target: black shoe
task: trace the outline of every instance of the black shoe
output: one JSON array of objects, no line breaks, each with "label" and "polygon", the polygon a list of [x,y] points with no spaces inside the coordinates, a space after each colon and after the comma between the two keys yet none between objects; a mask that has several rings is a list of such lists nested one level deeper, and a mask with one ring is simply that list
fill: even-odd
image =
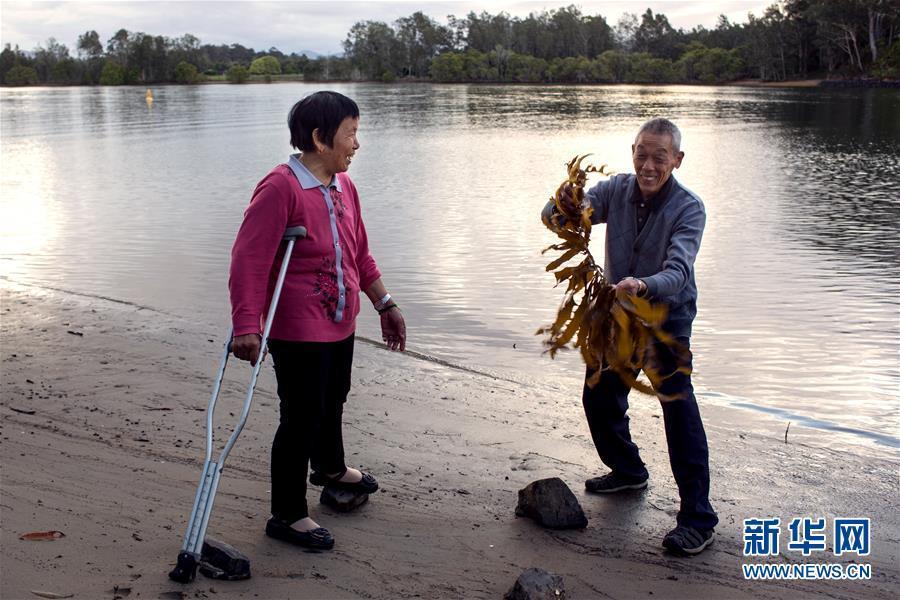
[{"label": "black shoe", "polygon": [[379,488],[378,482],[372,475],[363,472],[361,481],[355,482],[344,482],[339,480],[347,471],[346,466],[343,471],[334,477],[329,477],[322,473],[316,472],[311,473],[309,480],[311,484],[319,486],[326,486],[335,488],[358,494],[370,494],[376,492]]},{"label": "black shoe", "polygon": [[714,541],[715,535],[714,529],[704,530],[700,530],[690,526],[684,525],[678,525],[677,527],[666,534],[662,543],[663,546],[674,554],[683,555],[695,555],[700,553]]},{"label": "black shoe", "polygon": [[265,532],[267,536],[296,545],[307,548],[317,550],[329,550],[333,548],[334,544],[334,539],[330,532],[326,529],[321,527],[305,532],[296,530],[292,528],[290,523],[273,517],[267,523]]},{"label": "black shoe", "polygon": [[585,487],[586,491],[594,493],[613,493],[628,490],[636,490],[646,488],[648,484],[648,478],[640,479],[636,479],[625,477],[611,472],[603,476],[590,479],[585,482]]}]

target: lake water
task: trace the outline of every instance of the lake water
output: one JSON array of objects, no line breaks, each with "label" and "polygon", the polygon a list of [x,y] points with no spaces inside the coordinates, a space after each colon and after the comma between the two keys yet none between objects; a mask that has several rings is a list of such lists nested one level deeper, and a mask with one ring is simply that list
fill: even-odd
[{"label": "lake water", "polygon": [[[407,318],[411,349],[445,361],[544,387],[549,396],[568,403],[583,370],[575,353],[550,362],[533,331],[553,318],[561,296],[539,251],[555,240],[539,221],[539,210],[564,176],[564,163],[575,154],[589,152],[618,171],[630,171],[630,145],[638,125],[655,114],[669,116],[683,129],[686,158],[675,176],[704,199],[709,219],[698,261],[699,315],[694,328],[695,382],[701,402],[737,405],[828,431],[824,443],[858,442],[894,454],[900,442],[900,92],[894,90],[782,90],[724,87],[551,87],[340,84],[329,87],[355,98],[362,109],[360,148],[350,173],[359,188],[374,255]],[[116,298],[196,319],[223,335],[228,323],[227,272],[230,246],[256,181],[290,154],[285,116],[293,102],[321,86],[296,84],[159,87],[148,107],[144,88],[37,88],[0,90],[2,153],[0,192],[0,274],[8,280]],[[373,312],[366,310],[359,327],[362,335],[380,340]],[[595,254],[602,255],[602,229],[595,229]]]}]

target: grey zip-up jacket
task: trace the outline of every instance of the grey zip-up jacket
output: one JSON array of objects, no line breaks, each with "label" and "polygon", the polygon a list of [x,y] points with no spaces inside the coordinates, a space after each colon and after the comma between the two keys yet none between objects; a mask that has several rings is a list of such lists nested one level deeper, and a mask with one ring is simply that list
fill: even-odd
[{"label": "grey zip-up jacket", "polygon": [[[658,204],[652,212],[642,230],[637,234],[636,179],[635,174],[619,174],[599,183],[585,192],[593,208],[592,223],[606,223],[605,258],[604,272],[608,281],[614,284],[629,276],[643,280],[647,286],[646,298],[666,303],[670,307],[665,329],[677,336],[690,336],[692,323],[697,311],[697,290],[694,273],[694,262],[699,249],[706,219],[704,204],[695,194],[683,186],[673,177],[665,197],[655,199]],[[551,200],[545,207],[542,214],[546,219],[557,209]]]}]

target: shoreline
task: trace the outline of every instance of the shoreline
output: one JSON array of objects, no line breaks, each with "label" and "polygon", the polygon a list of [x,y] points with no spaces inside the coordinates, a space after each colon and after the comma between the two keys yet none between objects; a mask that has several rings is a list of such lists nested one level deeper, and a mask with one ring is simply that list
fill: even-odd
[{"label": "shoreline", "polygon": [[[688,560],[665,555],[658,543],[673,523],[678,498],[668,465],[658,404],[634,401],[632,427],[652,475],[648,492],[614,499],[585,494],[581,481],[602,470],[584,425],[576,389],[552,396],[525,386],[386,351],[369,343],[357,344],[352,391],[344,414],[348,464],[361,465],[378,477],[383,489],[358,511],[340,516],[315,503],[319,488],[309,488],[312,516],[334,533],[338,543],[333,553],[305,554],[261,535],[268,512],[268,450],[278,409],[271,369],[264,367],[249,421],[226,466],[209,532],[250,556],[254,578],[232,583],[202,579],[182,588],[166,579],[181,543],[202,462],[205,408],[220,347],[219,337],[186,319],[106,299],[35,290],[2,281],[3,394],[0,400],[0,446],[3,467],[0,529],[4,554],[0,590],[5,598],[33,597],[31,589],[98,598],[116,586],[132,588],[131,597],[156,597],[178,589],[192,595],[213,588],[220,597],[500,597],[525,567],[538,566],[562,576],[569,596],[742,598],[818,597],[893,598],[900,590],[896,462],[793,441],[785,445],[769,423],[732,408],[701,405],[711,445],[712,501],[720,516],[717,541],[706,553]],[[740,577],[742,519],[777,516],[785,520],[798,516],[869,516],[872,520],[872,581],[752,582]],[[584,531],[549,531],[513,515],[517,491],[534,479],[562,476],[583,506],[590,523]],[[243,386],[243,373],[235,368],[226,380],[219,411],[224,419]],[[20,533],[53,529],[67,536],[54,542],[20,542]],[[826,553],[815,557],[818,561],[847,563],[850,559]],[[806,561],[796,552],[783,554],[791,562]]]},{"label": "shoreline", "polygon": [[108,86],[81,84],[59,84],[47,83],[35,85],[19,86],[0,84],[0,89],[77,88],[140,88],[181,87],[215,85],[262,85],[303,83],[324,85],[335,84],[378,84],[387,86],[402,85],[464,85],[552,87],[562,86],[568,87],[669,86],[677,85],[695,87],[722,87],[847,89],[900,88],[900,80],[863,79],[857,78],[837,79],[812,78],[806,79],[779,81],[765,81],[757,79],[746,79],[718,82],[692,82],[686,81],[664,82],[614,82],[592,83],[540,82],[505,82],[485,81],[439,82],[427,80],[409,80],[399,79],[389,82],[377,80],[321,80],[281,79],[268,82],[259,80],[234,83],[224,80],[201,81],[193,84],[181,84],[173,82],[141,83]]}]

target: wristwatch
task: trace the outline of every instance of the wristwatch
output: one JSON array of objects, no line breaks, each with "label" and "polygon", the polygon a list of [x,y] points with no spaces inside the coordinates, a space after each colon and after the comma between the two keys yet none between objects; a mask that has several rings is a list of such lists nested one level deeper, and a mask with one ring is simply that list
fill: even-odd
[{"label": "wristwatch", "polygon": [[638,284],[638,288],[636,294],[641,297],[647,290],[647,284],[643,280],[630,276],[625,279],[635,280]]}]

